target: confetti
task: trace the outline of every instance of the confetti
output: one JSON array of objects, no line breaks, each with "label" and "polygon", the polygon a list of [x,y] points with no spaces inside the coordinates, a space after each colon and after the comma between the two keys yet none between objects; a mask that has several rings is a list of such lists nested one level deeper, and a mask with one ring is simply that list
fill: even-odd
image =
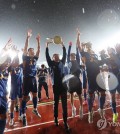
[{"label": "confetti", "polygon": [[83,7],[82,9],[83,15],[85,13],[85,9]]},{"label": "confetti", "polygon": [[14,4],[12,4],[11,7],[14,11],[16,9],[16,5]]}]

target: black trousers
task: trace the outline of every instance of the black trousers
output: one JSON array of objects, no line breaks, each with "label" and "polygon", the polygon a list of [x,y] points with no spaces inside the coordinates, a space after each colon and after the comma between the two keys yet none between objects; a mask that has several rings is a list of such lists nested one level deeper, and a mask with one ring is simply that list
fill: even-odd
[{"label": "black trousers", "polygon": [[[67,122],[67,113],[68,115],[67,110],[67,91],[62,89],[61,90],[62,90],[60,93],[59,89],[60,90],[60,87],[58,87],[54,85],[53,87],[54,95],[54,117],[57,118],[58,116],[58,111],[59,99],[61,96],[62,110],[63,114],[63,118],[64,122]],[[58,89],[58,93],[57,91]]]},{"label": "black trousers", "polygon": [[48,86],[46,82],[39,82],[38,89],[38,98],[41,98],[41,94],[42,86],[43,86],[46,92],[46,96],[49,97],[48,90]]}]

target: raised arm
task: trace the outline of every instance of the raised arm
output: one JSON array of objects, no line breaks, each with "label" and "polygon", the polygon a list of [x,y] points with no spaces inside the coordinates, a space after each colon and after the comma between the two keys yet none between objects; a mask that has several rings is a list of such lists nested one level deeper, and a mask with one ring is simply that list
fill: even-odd
[{"label": "raised arm", "polygon": [[82,49],[80,39],[80,32],[77,28],[77,36],[76,45],[81,53]]},{"label": "raised arm", "polygon": [[6,50],[7,50],[11,49],[13,45],[12,44],[12,39],[10,38],[6,44],[3,49]]},{"label": "raised arm", "polygon": [[10,38],[6,44],[0,52],[1,57],[2,55],[7,54],[8,50],[10,50],[12,48],[13,44],[12,43],[12,39]]},{"label": "raised arm", "polygon": [[36,38],[37,42],[37,49],[36,56],[39,57],[40,51],[40,34],[38,34]]},{"label": "raised arm", "polygon": [[66,49],[62,40],[61,44],[63,48],[63,55],[62,60],[61,60],[64,65],[66,61]]},{"label": "raised arm", "polygon": [[76,48],[76,59],[78,63],[79,65],[80,63],[80,54],[77,46]]},{"label": "raised arm", "polygon": [[48,45],[52,42],[47,42],[46,45],[46,50],[45,55],[46,53],[46,59],[49,67],[53,66],[52,65],[52,61],[50,57],[49,52]]},{"label": "raised arm", "polygon": [[71,62],[70,61],[70,56],[72,44],[72,42],[69,42],[69,45],[67,58],[67,63]]},{"label": "raised arm", "polygon": [[9,67],[7,66],[10,66],[11,60],[11,58],[9,56],[9,51],[12,47],[13,46],[11,37],[6,44],[0,52],[0,72]]},{"label": "raised arm", "polygon": [[[80,57],[82,61],[84,63],[86,63],[86,59],[84,49],[85,46],[82,45],[81,47],[80,36],[80,32],[77,28],[77,36],[76,45],[76,49],[77,53],[76,58],[79,64],[80,62]],[[78,51],[79,51],[79,52],[78,53]]]},{"label": "raised arm", "polygon": [[32,35],[32,30],[28,30],[27,35],[27,36],[24,48],[23,50],[24,50],[23,54],[26,55],[27,55],[27,51],[29,43],[29,40]]}]

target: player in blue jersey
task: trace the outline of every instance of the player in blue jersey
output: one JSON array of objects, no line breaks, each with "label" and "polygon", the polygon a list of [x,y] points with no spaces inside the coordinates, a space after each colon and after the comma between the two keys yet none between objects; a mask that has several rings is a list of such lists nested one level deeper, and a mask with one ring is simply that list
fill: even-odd
[{"label": "player in blue jersey", "polygon": [[3,72],[5,68],[8,67],[9,62],[8,58],[4,63],[4,65],[3,63],[0,67],[0,77],[1,75],[0,80],[0,134],[3,134],[5,128],[6,122],[7,115],[6,117],[7,109],[8,106],[7,103],[8,96],[7,98],[8,93],[6,87],[6,81],[5,83],[4,78],[2,72],[2,70]]},{"label": "player in blue jersey", "polygon": [[19,98],[19,118],[17,119],[20,119],[21,113],[22,108],[21,110],[22,96],[22,69],[19,64],[19,60],[18,53],[15,58],[13,60],[11,65],[8,69],[9,73],[10,71],[11,77],[11,84],[10,97],[11,101],[10,110],[10,120],[9,125],[12,126],[13,126],[14,122],[14,108],[17,97]]},{"label": "player in blue jersey", "polygon": [[37,51],[35,55],[34,48],[28,48],[29,40],[32,35],[32,30],[29,30],[27,34],[26,42],[25,45],[23,55],[23,98],[22,105],[23,121],[23,126],[27,125],[27,123],[25,111],[26,107],[26,103],[28,96],[29,93],[32,92],[33,98],[33,104],[34,108],[32,112],[38,116],[38,117],[42,117],[41,116],[38,111],[37,108],[37,83],[36,78],[37,66],[36,68],[37,61],[39,57],[40,49],[40,36],[39,34],[36,38],[37,42]]},{"label": "player in blue jersey", "polygon": [[97,55],[91,50],[90,45],[86,44],[87,50],[88,48],[87,52],[82,51],[80,40],[80,33],[78,30],[78,34],[77,43],[79,46],[80,53],[83,59],[84,59],[84,64],[85,62],[87,72],[88,86],[88,111],[89,109],[88,121],[89,123],[93,123],[93,103],[95,99],[95,92],[97,91],[99,95],[98,94],[99,100],[99,113],[101,118],[104,119],[105,119],[104,114],[104,110],[103,110],[105,102],[105,90],[99,87],[96,81],[96,78],[99,73],[100,73],[100,68],[98,67],[104,63],[100,62],[97,58]]},{"label": "player in blue jersey", "polygon": [[[8,108],[7,104],[7,100],[8,96],[7,95],[8,93],[6,87],[7,82],[4,80],[4,75],[3,75],[5,70],[9,67],[11,60],[9,57],[5,56],[4,55],[3,58],[1,53],[0,56],[1,61],[5,61],[1,63],[0,61],[0,134],[3,134],[5,128],[7,115],[6,116],[7,110],[7,106]],[[10,42],[8,42],[4,48],[3,50],[3,54],[7,52],[6,51],[10,48],[7,46],[10,46]]]},{"label": "player in blue jersey", "polygon": [[[108,55],[106,58],[102,53],[101,58],[108,66],[108,71],[112,73],[116,76],[117,79],[118,77],[118,82],[120,82],[120,78],[119,74],[120,70],[120,60],[118,54],[116,53],[114,48],[109,48],[107,49]],[[118,121],[118,114],[116,106],[116,93],[117,91],[119,95],[120,93],[120,84],[118,83],[117,87],[114,89],[112,91],[110,86],[109,89],[110,87],[109,93],[110,91],[110,98],[111,104],[113,115],[113,121],[114,123]],[[118,50],[117,51],[118,53]]]},{"label": "player in blue jersey", "polygon": [[[80,79],[81,70],[80,69],[80,58],[77,44],[76,47],[76,55],[75,53],[71,53],[72,42],[70,42],[69,45],[68,51],[68,55],[67,59],[68,63],[69,73],[73,75],[74,77],[75,78],[71,78],[68,82],[69,83],[68,86],[69,84],[68,89],[69,94],[70,92],[70,97],[72,109],[72,117],[75,117],[76,115],[76,108],[74,104],[74,98],[73,93],[76,92],[78,96],[80,105],[79,111],[79,115],[82,120],[83,116],[83,111],[82,98],[81,93],[82,95],[82,83]],[[73,85],[74,82],[74,87]]]},{"label": "player in blue jersey", "polygon": [[[8,68],[4,69],[2,73],[3,75],[3,79],[5,83],[6,87],[7,90],[7,87],[8,79],[9,75]],[[7,57],[9,58],[11,57]],[[10,60],[11,59],[9,59],[9,60]]]}]

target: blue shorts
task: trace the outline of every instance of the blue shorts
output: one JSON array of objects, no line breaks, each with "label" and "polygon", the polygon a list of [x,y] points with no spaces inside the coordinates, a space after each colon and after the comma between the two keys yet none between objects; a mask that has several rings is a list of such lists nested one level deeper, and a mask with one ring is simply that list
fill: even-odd
[{"label": "blue shorts", "polygon": [[16,97],[21,98],[22,98],[22,86],[11,86],[10,96],[11,100],[14,100],[18,98]]},{"label": "blue shorts", "polygon": [[23,80],[23,94],[24,96],[28,96],[28,95],[30,92],[37,93],[37,82],[35,77],[24,77]]},{"label": "blue shorts", "polygon": [[68,91],[69,93],[73,93],[76,92],[78,94],[82,94],[82,84],[79,78],[75,76],[75,77],[69,79],[67,86],[68,86]]}]

